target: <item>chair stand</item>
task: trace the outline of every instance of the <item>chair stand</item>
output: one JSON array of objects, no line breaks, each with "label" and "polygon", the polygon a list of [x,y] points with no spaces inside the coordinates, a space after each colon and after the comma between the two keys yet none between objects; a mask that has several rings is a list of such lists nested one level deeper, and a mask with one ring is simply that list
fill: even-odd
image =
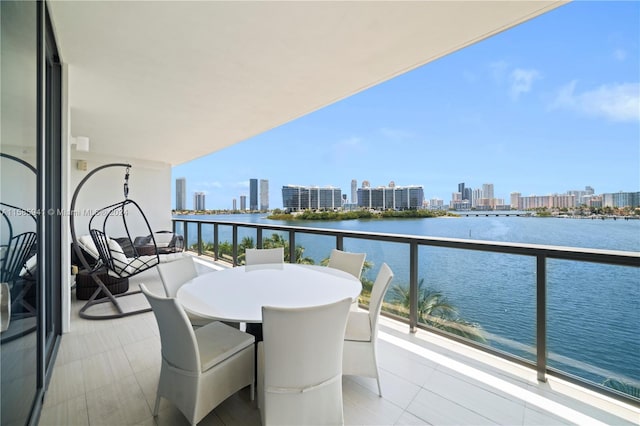
[{"label": "chair stand", "polygon": [[[140,290],[114,295],[98,276],[100,270],[92,271],[89,275],[95,282],[97,284],[97,288],[79,312],[80,317],[84,319],[101,320],[115,319],[153,311],[151,307],[143,309],[131,311],[124,311],[120,305],[118,298],[130,296],[143,293]],[[85,311],[91,307],[91,306],[109,302],[111,302],[116,308],[119,313],[103,315],[90,314]],[[107,296],[97,299],[97,297],[101,292]]]}]

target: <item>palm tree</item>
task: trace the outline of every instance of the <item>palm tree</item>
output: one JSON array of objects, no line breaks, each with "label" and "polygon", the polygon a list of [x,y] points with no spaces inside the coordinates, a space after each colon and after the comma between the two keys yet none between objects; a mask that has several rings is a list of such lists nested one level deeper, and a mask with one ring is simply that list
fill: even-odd
[{"label": "palm tree", "polygon": [[607,378],[603,383],[604,386],[609,387],[620,392],[622,392],[632,396],[636,398],[640,398],[640,386],[636,385],[620,380],[613,378]]},{"label": "palm tree", "polygon": [[[372,279],[367,278],[367,271],[373,267],[373,263],[369,261],[365,261],[363,265],[361,276],[360,280],[362,284],[362,289],[361,293],[359,297],[359,303],[367,304],[370,297],[374,282]],[[330,257],[325,257],[327,258],[322,259],[320,263],[321,266],[328,266]]]},{"label": "palm tree", "polygon": [[238,246],[238,256],[237,260],[238,264],[243,264],[245,259],[245,255],[246,249],[250,249],[255,247],[254,241],[252,237],[244,236]]},{"label": "palm tree", "polygon": [[[424,278],[421,278],[418,284],[418,320],[432,327],[476,341],[485,343],[486,340],[479,325],[467,321],[459,317],[457,308],[439,291],[434,289],[429,288],[424,285]],[[409,286],[403,285],[394,285],[391,289],[392,298],[393,302],[404,308],[405,313],[409,311],[410,303],[410,291]]]},{"label": "palm tree", "polygon": [[[290,259],[289,241],[284,239],[282,235],[276,233],[272,233],[269,238],[263,239],[263,248],[272,248],[283,247],[284,251],[284,261],[289,263]],[[315,263],[313,259],[309,257],[304,257],[304,247],[297,245],[295,247],[295,262],[291,263],[306,264],[311,264],[311,265]]]}]

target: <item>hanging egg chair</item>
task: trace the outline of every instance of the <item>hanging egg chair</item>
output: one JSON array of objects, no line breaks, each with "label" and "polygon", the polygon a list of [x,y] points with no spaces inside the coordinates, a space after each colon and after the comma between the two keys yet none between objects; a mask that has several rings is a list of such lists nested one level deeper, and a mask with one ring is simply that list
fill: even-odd
[{"label": "hanging egg chair", "polygon": [[[152,268],[159,264],[160,260],[154,234],[148,221],[138,203],[128,198],[129,187],[128,185],[130,164],[113,163],[101,166],[90,172],[79,184],[75,191],[72,199],[70,221],[74,252],[82,264],[84,270],[95,283],[97,287],[86,303],[80,311],[80,317],[88,319],[112,319],[150,311],[150,308],[128,311],[123,310],[117,298],[125,297],[141,293],[137,291],[128,292],[128,278]],[[79,191],[89,178],[99,171],[111,167],[122,167],[126,168],[124,180],[124,200],[95,210],[89,221],[89,229],[90,241],[83,239],[80,245],[76,234],[74,217],[76,212],[75,207]],[[131,234],[134,230],[151,236],[150,244],[156,249],[154,255],[139,255],[133,243],[134,239]],[[117,313],[103,315],[91,314],[86,312],[92,305],[109,302],[115,306]],[[108,284],[126,282],[125,293],[114,295]],[[98,258],[96,263],[92,267],[84,256],[88,251]]]}]

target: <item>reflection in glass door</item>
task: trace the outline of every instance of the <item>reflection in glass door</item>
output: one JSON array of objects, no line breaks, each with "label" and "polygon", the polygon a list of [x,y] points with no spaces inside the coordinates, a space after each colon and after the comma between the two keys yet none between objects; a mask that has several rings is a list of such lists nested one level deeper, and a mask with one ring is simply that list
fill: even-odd
[{"label": "reflection in glass door", "polygon": [[62,272],[61,259],[61,180],[62,164],[61,141],[61,66],[44,1],[0,1],[0,201],[0,404],[0,425],[36,424],[46,381],[50,372],[60,331],[61,302],[60,297]]},{"label": "reflection in glass door", "polygon": [[2,323],[0,339],[1,424],[25,424],[29,419],[38,389],[38,292],[39,286],[37,269],[38,229],[38,83],[38,4],[34,2],[1,2],[0,4],[1,100],[0,175],[0,201],[2,205],[2,215],[0,227],[0,264],[2,287]]}]

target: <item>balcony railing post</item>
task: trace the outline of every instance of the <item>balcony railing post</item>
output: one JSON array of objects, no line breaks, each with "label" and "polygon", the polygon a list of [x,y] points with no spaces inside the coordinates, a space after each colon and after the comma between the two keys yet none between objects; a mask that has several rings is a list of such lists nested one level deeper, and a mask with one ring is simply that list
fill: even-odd
[{"label": "balcony railing post", "polygon": [[291,230],[289,232],[289,263],[297,263],[296,255],[295,238],[295,231]]},{"label": "balcony railing post", "polygon": [[232,263],[234,267],[238,265],[237,259],[238,253],[238,225],[234,224],[232,227]]},{"label": "balcony railing post", "polygon": [[263,228],[259,227],[256,229],[257,235],[256,248],[263,248],[263,238],[262,229]]},{"label": "balcony railing post", "polygon": [[344,249],[344,240],[342,235],[337,235],[336,238],[336,249],[339,250],[343,251]]},{"label": "balcony railing post", "polygon": [[546,340],[546,256],[540,254],[536,256],[537,260],[536,275],[536,342],[537,354],[536,358],[537,372],[537,379],[542,382],[546,382],[547,353]]},{"label": "balcony railing post", "polygon": [[183,222],[183,235],[185,247],[185,250],[189,250],[190,248],[189,244],[188,231],[188,222],[184,221],[186,222]]},{"label": "balcony railing post", "polygon": [[218,233],[218,225],[216,222],[214,225],[213,242],[214,256],[214,260],[218,261],[218,255],[219,245],[218,240],[219,242]]},{"label": "balcony railing post", "polygon": [[415,242],[410,242],[410,254],[409,258],[410,262],[409,268],[410,274],[409,278],[410,282],[409,324],[411,333],[415,333],[417,331],[418,317],[418,244]]},{"label": "balcony railing post", "polygon": [[197,238],[198,252],[198,256],[201,256],[203,253],[202,231],[202,222],[198,222],[197,225]]}]

